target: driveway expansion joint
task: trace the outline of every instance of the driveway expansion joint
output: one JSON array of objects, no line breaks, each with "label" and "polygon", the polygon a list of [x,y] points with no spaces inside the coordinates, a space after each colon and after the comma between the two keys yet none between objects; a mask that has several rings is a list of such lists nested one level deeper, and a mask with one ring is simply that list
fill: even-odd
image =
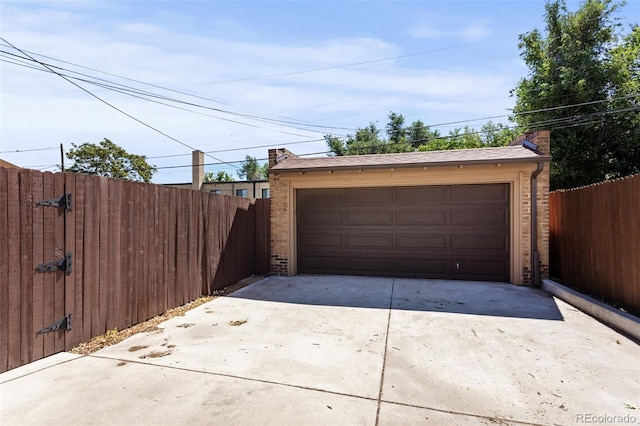
[{"label": "driveway expansion joint", "polygon": [[376,401],[376,399],[374,398],[353,394],[312,387],[308,386],[298,385],[262,379],[253,378],[236,375],[200,370],[174,366],[149,363],[129,359],[112,357],[91,354],[84,357],[88,357],[121,362],[136,364],[149,367],[164,368],[174,370],[208,375],[235,379],[286,387],[297,389],[307,390],[335,395],[355,398],[370,401]]},{"label": "driveway expansion joint", "polygon": [[388,341],[389,337],[390,319],[393,305],[393,296],[395,284],[395,279],[392,279],[392,285],[390,298],[389,302],[387,320],[385,336],[385,340],[383,360],[380,382],[377,403],[376,419],[375,424],[377,426],[379,425],[379,420],[382,398],[384,379],[385,370],[387,357]]}]

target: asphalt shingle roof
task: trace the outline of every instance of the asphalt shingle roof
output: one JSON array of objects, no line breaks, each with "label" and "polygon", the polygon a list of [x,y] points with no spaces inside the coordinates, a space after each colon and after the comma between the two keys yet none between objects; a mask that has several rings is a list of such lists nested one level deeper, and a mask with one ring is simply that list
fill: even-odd
[{"label": "asphalt shingle roof", "polygon": [[341,156],[309,158],[285,158],[270,169],[275,172],[296,172],[303,171],[349,169],[396,168],[438,166],[508,163],[513,162],[530,162],[549,161],[550,157],[530,150],[521,146],[453,150],[405,153]]}]

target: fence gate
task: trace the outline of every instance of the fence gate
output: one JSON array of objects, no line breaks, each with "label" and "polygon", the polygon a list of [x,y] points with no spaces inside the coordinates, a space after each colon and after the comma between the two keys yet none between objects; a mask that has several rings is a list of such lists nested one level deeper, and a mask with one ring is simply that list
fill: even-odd
[{"label": "fence gate", "polygon": [[0,226],[0,241],[6,240],[5,249],[0,255],[0,301],[3,307],[0,322],[0,372],[64,350],[73,343],[67,334],[73,324],[73,301],[68,299],[71,295],[65,284],[73,269],[73,252],[66,249],[67,234],[65,224],[73,207],[73,195],[65,190],[65,175],[32,171],[0,168],[0,206],[6,210],[6,222]]},{"label": "fence gate", "polygon": [[0,167],[0,373],[68,349],[115,328],[123,329],[229,285],[254,273],[267,273],[269,264],[269,201],[210,194],[205,192],[80,174],[43,172]]}]

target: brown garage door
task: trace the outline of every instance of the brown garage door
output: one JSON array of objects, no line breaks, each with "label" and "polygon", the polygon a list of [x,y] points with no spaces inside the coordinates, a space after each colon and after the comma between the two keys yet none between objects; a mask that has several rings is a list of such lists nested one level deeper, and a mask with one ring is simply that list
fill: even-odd
[{"label": "brown garage door", "polygon": [[509,184],[474,185],[324,189],[309,189],[297,190],[297,239],[298,273],[304,273],[436,278],[494,281],[509,281]]}]

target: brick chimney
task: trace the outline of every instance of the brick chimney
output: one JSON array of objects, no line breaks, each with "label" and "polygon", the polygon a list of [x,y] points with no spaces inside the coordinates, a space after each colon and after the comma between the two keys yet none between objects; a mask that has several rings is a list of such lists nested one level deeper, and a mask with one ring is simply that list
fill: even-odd
[{"label": "brick chimney", "polygon": [[196,150],[192,152],[192,189],[200,190],[204,179],[204,154],[202,151]]}]

